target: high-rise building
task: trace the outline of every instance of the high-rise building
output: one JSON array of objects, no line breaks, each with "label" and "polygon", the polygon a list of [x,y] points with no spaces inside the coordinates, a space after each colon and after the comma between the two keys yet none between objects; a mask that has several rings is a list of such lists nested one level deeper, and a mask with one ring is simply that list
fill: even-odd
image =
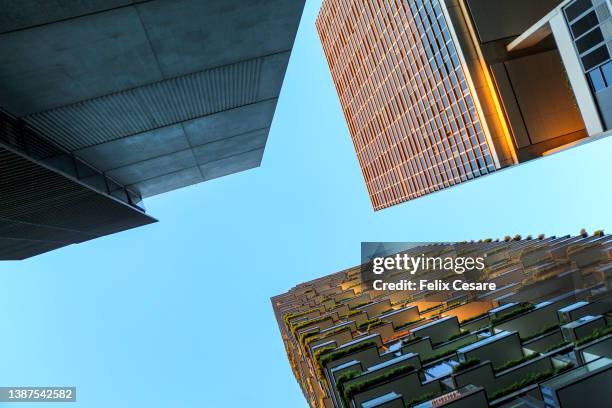
[{"label": "high-rise building", "polygon": [[140,202],[145,198],[259,166],[304,5],[304,0],[123,1],[105,0],[92,2],[56,1],[49,4],[28,0],[0,2],[0,237],[0,259],[22,259],[60,247],[157,221],[146,213]]},{"label": "high-rise building", "polygon": [[488,174],[502,168],[549,154],[601,134],[612,126],[612,105],[608,84],[612,84],[609,43],[612,39],[609,0],[562,0],[424,0],[404,1],[324,0],[316,25],[374,209],[378,210]]},{"label": "high-rise building", "polygon": [[[409,246],[399,255],[427,259],[484,259],[484,266],[469,280],[473,287],[463,288],[464,276],[436,265],[409,270],[390,269],[383,276],[387,284],[415,283],[415,289],[388,286],[384,291],[368,278],[368,266],[362,265],[302,284],[271,300],[292,371],[311,407],[363,408],[450,407],[499,407],[503,406],[590,407],[607,406],[612,394],[609,386],[612,376],[612,237],[600,231],[590,236],[583,232],[580,236],[509,238],[503,240]],[[422,281],[434,286],[420,286]]]}]

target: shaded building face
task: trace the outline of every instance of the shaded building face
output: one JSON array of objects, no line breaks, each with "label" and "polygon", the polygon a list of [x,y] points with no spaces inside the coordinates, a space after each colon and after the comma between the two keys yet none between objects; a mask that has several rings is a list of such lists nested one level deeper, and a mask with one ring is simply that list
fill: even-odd
[{"label": "shaded building face", "polygon": [[319,33],[374,208],[380,209],[433,192],[493,171],[498,167],[493,148],[487,140],[475,101],[446,17],[439,1],[388,2],[383,0],[371,1],[341,1],[331,0],[324,3],[316,25]]},{"label": "shaded building face", "polygon": [[296,1],[276,0],[247,1],[237,0],[197,0],[130,2],[104,1],[86,2],[58,1],[43,7],[35,0],[0,1],[0,145],[0,260],[26,258],[54,249],[154,222],[140,203],[143,199],[260,166],[305,0]]}]

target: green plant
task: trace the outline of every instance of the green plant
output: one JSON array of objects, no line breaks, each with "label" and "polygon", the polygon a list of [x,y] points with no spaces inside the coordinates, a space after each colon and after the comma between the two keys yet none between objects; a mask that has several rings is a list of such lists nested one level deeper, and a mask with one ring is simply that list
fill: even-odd
[{"label": "green plant", "polygon": [[426,309],[420,311],[421,314],[438,308],[442,305],[440,304],[437,305],[429,307]]},{"label": "green plant", "polygon": [[[302,347],[306,348],[306,347],[310,342],[315,340],[319,338],[320,333],[319,330],[315,330],[311,331],[305,332],[300,335],[299,341],[302,346]],[[309,339],[313,339],[311,340],[309,342]]]},{"label": "green plant", "polygon": [[532,304],[528,303],[522,303],[519,307],[511,311],[491,319],[491,325],[495,325],[531,310],[532,310],[536,307]]},{"label": "green plant", "polygon": [[402,340],[402,344],[400,345],[405,346],[410,345],[421,341],[422,339],[423,341],[423,337],[419,336],[415,336],[415,337],[410,339],[406,339]]},{"label": "green plant", "polygon": [[557,330],[559,328],[559,324],[555,324],[548,326],[539,331],[538,332],[523,338],[522,336],[521,339],[524,342],[540,336],[547,333]]},{"label": "green plant", "polygon": [[507,387],[497,391],[491,395],[490,400],[491,401],[512,393],[525,387],[545,380],[565,371],[566,371],[573,367],[573,363],[569,363],[561,367],[546,371],[535,374],[533,373],[529,374],[523,379],[514,383]]},{"label": "green plant", "polygon": [[353,397],[355,395],[379,384],[388,380],[396,377],[403,374],[414,371],[414,367],[411,365],[404,365],[390,370],[382,374],[365,379],[362,381],[351,384],[346,387],[344,391],[344,398],[349,402]]},{"label": "green plant", "polygon": [[605,326],[607,327],[598,328],[593,331],[592,334],[579,340],[574,344],[578,346],[589,343],[595,340],[605,336],[611,333],[612,333],[612,326]]},{"label": "green plant", "polygon": [[379,319],[378,318],[375,318],[367,320],[366,321],[358,325],[357,328],[358,330],[362,330],[367,329],[370,325],[379,321]]},{"label": "green plant", "polygon": [[363,302],[356,305],[350,308],[352,309],[356,309],[369,304],[373,302],[370,301],[365,301],[367,302]]},{"label": "green plant", "polygon": [[548,353],[559,348],[566,346],[570,344],[570,342],[564,341],[559,343],[558,343],[548,348],[544,351],[544,353]]},{"label": "green plant", "polygon": [[283,320],[285,324],[286,327],[290,329],[290,327],[289,320],[290,320],[296,317],[300,317],[310,313],[314,311],[312,310],[306,310],[308,311],[299,312],[289,313],[283,316]]},{"label": "green plant", "polygon": [[387,322],[380,320],[376,320],[378,321],[373,322],[368,325],[367,330],[368,332],[373,329],[381,326],[385,324]]},{"label": "green plant", "polygon": [[291,331],[294,337],[299,329],[306,327],[310,325],[318,323],[328,318],[328,316],[320,316],[320,317],[306,321],[301,322],[297,323],[291,325]]},{"label": "green plant", "polygon": [[469,331],[465,330],[460,330],[460,332],[451,336],[446,340],[436,343],[432,343],[432,346],[436,347],[437,346],[444,343],[449,342],[456,339],[461,337],[467,334],[469,334]]},{"label": "green plant", "polygon": [[367,341],[334,351],[319,354],[318,360],[322,368],[323,367],[332,362],[356,352],[366,349],[373,346],[377,347],[377,343],[373,341]]},{"label": "green plant", "polygon": [[[318,340],[324,339],[340,332],[350,329],[347,325],[339,327],[332,330],[327,331],[324,333],[315,332],[314,331],[315,335],[309,336],[304,339],[302,344],[307,350],[311,343]],[[308,334],[313,332],[307,332],[302,335]]]},{"label": "green plant", "polygon": [[343,405],[348,408],[350,405],[349,401],[345,399],[344,394],[344,384],[354,378],[360,375],[361,373],[355,370],[351,370],[345,372],[339,376],[336,380],[336,387],[340,396],[341,396],[343,400]]},{"label": "green plant", "polygon": [[332,313],[330,312],[336,311],[346,305],[343,304],[337,304],[331,308],[327,310],[327,313]]},{"label": "green plant", "polygon": [[463,320],[459,323],[462,324],[467,323],[481,318],[488,315],[488,311],[486,312],[485,312],[475,316]]},{"label": "green plant", "polygon": [[436,354],[425,359],[421,361],[422,365],[423,365],[427,364],[431,362],[450,355],[456,353],[457,349],[449,349],[449,350]]},{"label": "green plant", "polygon": [[388,309],[387,309],[379,313],[379,315],[383,315],[387,313],[391,312],[395,310],[394,308],[390,308]]},{"label": "green plant", "polygon": [[470,333],[469,332],[468,330],[460,330],[460,332],[453,335],[449,337],[447,341],[450,341],[458,338],[463,336]]},{"label": "green plant", "polygon": [[405,407],[410,408],[425,401],[431,400],[440,394],[434,393],[426,393],[409,401]]},{"label": "green plant", "polygon": [[477,338],[472,341],[466,343],[456,347],[434,355],[427,358],[420,362],[424,365],[431,362],[450,355],[456,353],[457,350],[470,344],[481,341]]},{"label": "green plant", "polygon": [[477,365],[481,363],[479,359],[470,359],[466,361],[464,361],[453,367],[453,373],[457,373],[462,371],[466,369]]},{"label": "green plant", "polygon": [[312,360],[314,360],[316,369],[320,379],[324,379],[325,377],[324,371],[320,361],[322,356],[325,354],[330,352],[336,349],[336,347],[334,346],[327,346],[316,350]]},{"label": "green plant", "polygon": [[409,326],[417,323],[425,319],[423,318],[419,318],[419,319],[405,323],[395,328],[395,330],[399,330]]},{"label": "green plant", "polygon": [[347,315],[347,317],[351,317],[355,315],[363,313],[363,311],[359,310],[351,310]]},{"label": "green plant", "polygon": [[540,356],[540,355],[541,354],[536,352],[523,357],[519,359],[511,360],[500,366],[494,368],[494,373],[500,372],[525,362],[536,358]]}]

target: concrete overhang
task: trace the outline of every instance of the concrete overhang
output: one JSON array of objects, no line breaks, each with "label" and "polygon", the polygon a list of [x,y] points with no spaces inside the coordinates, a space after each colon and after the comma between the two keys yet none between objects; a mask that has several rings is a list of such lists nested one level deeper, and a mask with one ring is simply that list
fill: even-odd
[{"label": "concrete overhang", "polygon": [[48,4],[35,0],[12,1],[0,0],[3,12],[0,18],[0,107],[37,129],[68,151],[146,197],[255,167],[260,164],[305,0],[189,0],[161,1],[98,0],[92,1],[60,0]]},{"label": "concrete overhang", "polygon": [[552,34],[553,34],[550,22],[557,14],[562,12],[562,10],[571,0],[565,0],[526,30],[517,37],[506,46],[506,50],[509,52],[513,52],[526,50],[535,46]]},{"label": "concrete overhang", "polygon": [[139,204],[140,197],[47,141],[26,126],[0,111],[0,260],[20,260],[68,245],[82,242],[129,229],[156,222],[154,218],[147,215]]},{"label": "concrete overhang", "polygon": [[[585,76],[583,61],[577,53],[572,35],[564,14],[564,9],[572,0],[565,0],[546,15],[507,45],[506,50],[510,53],[514,52],[522,54],[538,53],[537,45],[548,36],[552,35],[559,53],[578,108],[582,117],[587,135],[591,137],[602,133],[605,127],[590,85]],[[576,140],[569,140],[563,145],[571,146]]]},{"label": "concrete overhang", "polygon": [[[139,205],[142,198],[260,166],[305,0],[91,0],[58,0],[53,2],[0,0],[0,166],[0,259],[22,259],[74,243],[155,222]],[[37,144],[20,143],[21,127],[36,135]],[[22,148],[53,147],[42,152]]]}]

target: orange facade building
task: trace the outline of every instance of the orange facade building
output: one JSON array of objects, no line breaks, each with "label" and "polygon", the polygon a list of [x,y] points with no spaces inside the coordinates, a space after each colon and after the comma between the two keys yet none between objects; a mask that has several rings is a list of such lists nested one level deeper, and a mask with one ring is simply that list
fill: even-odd
[{"label": "orange facade building", "polygon": [[368,1],[347,1],[331,0],[325,2],[317,21],[317,26],[325,52],[374,208],[380,209],[427,194],[494,171],[496,167],[491,148],[488,143],[454,43],[440,5],[436,2],[389,2],[384,0]]},{"label": "orange facade building", "polygon": [[536,2],[502,0],[494,2],[479,0],[325,0],[315,23],[348,126],[373,206],[377,210],[419,197],[492,172],[501,168],[536,158],[570,145],[590,135],[585,126],[582,99],[577,102],[572,89],[585,79],[571,74],[569,86],[566,73],[569,57],[559,54],[557,37],[545,32],[531,48],[523,47],[516,52],[508,45],[556,6],[564,7],[559,0]]}]

